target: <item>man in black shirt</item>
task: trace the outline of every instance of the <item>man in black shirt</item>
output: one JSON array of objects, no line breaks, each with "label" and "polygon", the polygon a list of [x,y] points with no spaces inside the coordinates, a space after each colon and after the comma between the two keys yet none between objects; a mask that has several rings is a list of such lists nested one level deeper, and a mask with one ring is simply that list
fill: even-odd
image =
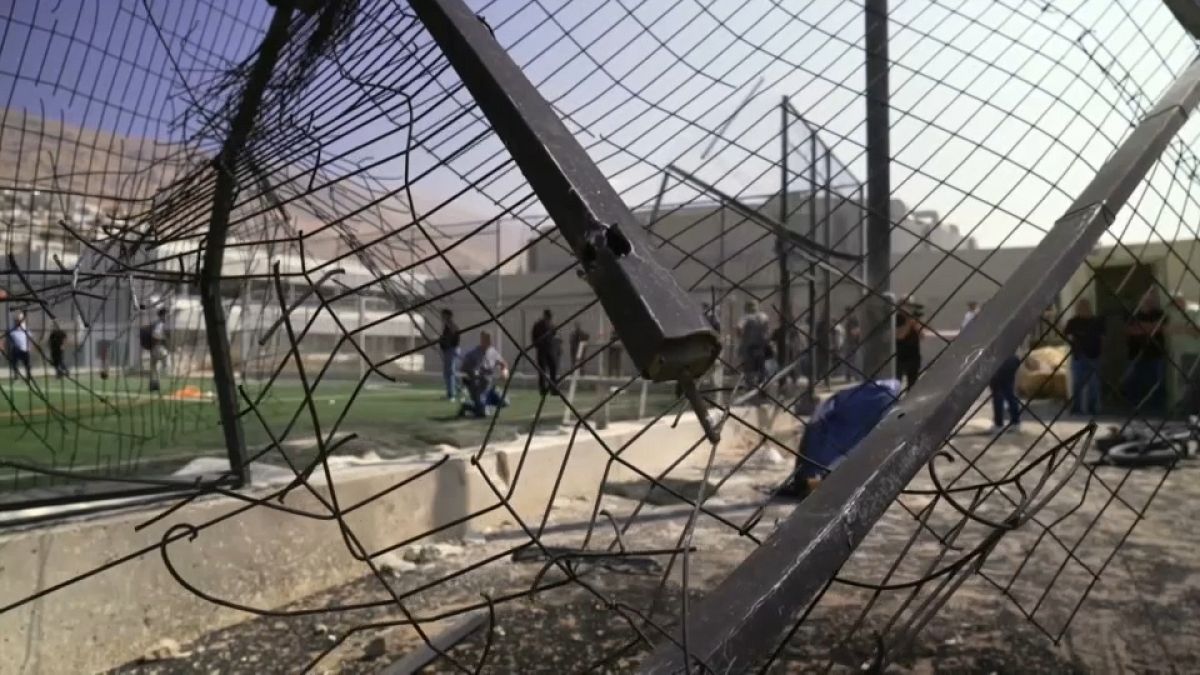
[{"label": "man in black shirt", "polygon": [[539,371],[538,385],[540,394],[544,396],[555,389],[558,376],[558,341],[551,310],[545,309],[541,318],[534,325],[532,329],[532,342],[535,352],[536,365]]},{"label": "man in black shirt", "polygon": [[1160,306],[1157,294],[1152,288],[1143,298],[1127,327],[1127,343],[1130,361],[1124,382],[1125,397],[1128,403],[1140,409],[1159,412],[1165,411],[1165,358],[1167,352],[1165,334],[1166,316]]},{"label": "man in black shirt", "polygon": [[919,376],[921,365],[920,342],[923,330],[921,323],[915,315],[915,306],[911,301],[906,299],[898,309],[895,322],[896,328],[895,340],[896,346],[896,361],[897,379],[904,379],[905,389],[911,389]]},{"label": "man in black shirt", "polygon": [[55,370],[56,378],[60,379],[70,374],[65,363],[64,352],[64,348],[67,337],[66,332],[62,330],[57,321],[53,321],[49,338],[50,360]]},{"label": "man in black shirt", "polygon": [[453,318],[453,312],[449,309],[443,309],[441,313],[443,322],[442,331],[437,342],[442,355],[443,365],[443,378],[446,390],[447,399],[452,401],[457,399],[457,376],[460,341],[460,332]]},{"label": "man in black shirt", "polygon": [[1100,390],[1099,363],[1105,329],[1103,318],[1094,316],[1090,302],[1086,299],[1079,299],[1076,303],[1074,316],[1066,322],[1064,333],[1071,347],[1071,413],[1076,414],[1095,415],[1099,413]]},{"label": "man in black shirt", "polygon": [[576,322],[569,337],[569,346],[570,352],[569,357],[572,369],[574,370],[578,360],[581,356],[579,347],[590,340],[590,335],[584,331],[580,323]]}]

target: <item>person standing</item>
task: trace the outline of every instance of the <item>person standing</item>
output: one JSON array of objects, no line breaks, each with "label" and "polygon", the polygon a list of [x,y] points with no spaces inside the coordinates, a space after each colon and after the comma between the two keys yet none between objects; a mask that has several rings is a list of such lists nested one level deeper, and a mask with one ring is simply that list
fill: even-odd
[{"label": "person standing", "polygon": [[441,310],[442,324],[442,330],[437,342],[441,353],[443,365],[443,379],[447,400],[454,401],[457,397],[457,378],[460,342],[460,332],[454,320],[452,310],[446,309]]},{"label": "person standing", "polygon": [[621,363],[623,351],[622,343],[620,341],[619,336],[608,345],[607,362],[608,377],[621,377]]},{"label": "person standing", "polygon": [[972,300],[967,302],[967,310],[964,315],[963,319],[961,323],[960,330],[965,328],[975,317],[978,313],[979,305],[977,301]]},{"label": "person standing", "polygon": [[[1008,430],[1014,431],[1019,430],[1020,424],[1021,403],[1016,394],[1016,378],[1022,359],[1018,354],[1012,354],[1002,361],[990,380],[989,384],[993,413],[993,432],[997,433]],[[1005,426],[1004,415],[1006,406],[1009,414],[1009,423]]]},{"label": "person standing", "polygon": [[533,325],[531,338],[535,354],[535,362],[538,369],[538,381],[539,393],[544,396],[557,390],[558,370],[558,340],[551,310],[545,309],[541,318]]},{"label": "person standing", "polygon": [[1165,412],[1165,360],[1167,352],[1165,333],[1167,317],[1160,306],[1157,292],[1153,288],[1144,295],[1127,327],[1127,340],[1129,364],[1123,384],[1127,403],[1140,409],[1143,405],[1150,411]]},{"label": "person standing", "polygon": [[737,335],[739,343],[738,354],[742,369],[747,378],[749,385],[755,386],[765,378],[765,371],[768,354],[768,338],[770,331],[766,314],[758,310],[757,303],[752,301],[745,304],[745,313],[739,322],[737,329]]},{"label": "person standing", "polygon": [[847,382],[856,382],[859,378],[859,373],[861,369],[858,364],[858,355],[861,344],[861,324],[853,307],[848,306],[844,308],[844,314],[841,322],[843,337],[843,343],[841,357],[841,363],[843,374]]},{"label": "person standing", "polygon": [[1071,364],[1070,368],[1071,382],[1071,413],[1076,414],[1095,415],[1099,414],[1100,390],[1100,380],[1099,367],[1105,329],[1103,319],[1095,316],[1089,300],[1081,298],[1076,302],[1074,315],[1066,323],[1064,332],[1070,345]]},{"label": "person standing", "polygon": [[588,342],[590,337],[584,330],[579,322],[575,322],[569,337],[569,358],[572,371],[577,367],[577,363],[582,357],[580,351],[580,347]]},{"label": "person standing", "polygon": [[710,327],[720,335],[721,331],[721,323],[717,312],[711,304],[707,303],[703,303],[703,315]]},{"label": "person standing", "polygon": [[66,333],[60,326],[57,321],[52,321],[52,329],[48,337],[51,364],[54,367],[56,379],[60,379],[69,375],[69,371],[65,362],[65,358],[64,349],[67,337]]},{"label": "person standing", "polygon": [[898,309],[895,321],[896,332],[895,337],[895,346],[897,379],[903,379],[906,391],[914,386],[919,376],[921,368],[921,353],[920,344],[923,331],[923,327],[919,319],[919,312],[917,306],[909,299],[905,299]]},{"label": "person standing", "polygon": [[14,379],[20,379],[20,366],[24,365],[26,381],[32,381],[30,349],[32,340],[26,324],[26,317],[23,311],[14,312],[13,324],[7,335],[8,358],[12,374]]},{"label": "person standing", "polygon": [[149,345],[151,370],[148,390],[154,392],[161,391],[161,376],[167,365],[170,353],[169,344],[169,334],[166,322],[168,311],[164,308],[158,308],[156,315],[156,319],[150,327],[150,334]]}]

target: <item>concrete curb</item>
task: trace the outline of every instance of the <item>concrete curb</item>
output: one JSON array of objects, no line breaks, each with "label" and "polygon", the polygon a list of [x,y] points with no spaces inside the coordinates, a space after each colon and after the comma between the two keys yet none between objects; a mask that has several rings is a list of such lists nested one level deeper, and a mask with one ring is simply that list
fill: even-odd
[{"label": "concrete curb", "polygon": [[[554,497],[595,499],[603,481],[632,480],[642,473],[656,476],[703,436],[697,420],[685,414],[674,429],[669,419],[645,428],[641,422],[614,423],[597,437],[581,429],[569,450],[570,433],[530,438],[490,448],[477,463],[469,453],[456,453],[431,472],[429,460],[340,468],[335,475],[335,495],[322,480],[313,482],[320,494],[346,508],[408,479],[413,481],[349,513],[345,519],[368,552],[393,547],[437,528],[445,528],[423,541],[454,537],[517,520],[536,528]],[[183,643],[253,616],[197,597],[171,578],[158,548],[0,615],[0,662],[22,673],[96,672],[139,658],[164,637]],[[275,608],[362,576],[368,569],[348,553],[338,523],[258,506],[168,546],[171,561],[188,583],[209,596],[259,608]],[[165,507],[160,505],[0,535],[0,607],[159,543],[171,528],[180,524],[199,525],[240,508],[240,500],[218,497],[194,501],[160,522],[139,530],[134,528]],[[323,509],[313,496],[297,489],[281,505],[320,514]],[[704,462],[709,446],[700,444],[686,463]],[[507,507],[495,496],[512,490]],[[626,465],[611,459],[610,451],[617,454]],[[739,438],[736,428],[726,438]]]}]

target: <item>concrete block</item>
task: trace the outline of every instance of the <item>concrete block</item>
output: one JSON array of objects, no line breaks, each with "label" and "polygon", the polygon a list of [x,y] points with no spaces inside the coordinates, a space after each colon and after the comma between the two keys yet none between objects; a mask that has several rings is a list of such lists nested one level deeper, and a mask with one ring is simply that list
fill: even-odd
[{"label": "concrete block", "polygon": [[[198,499],[155,524],[137,527],[165,507],[140,508],[0,535],[0,608],[63,583],[64,587],[0,615],[0,671],[30,673],[96,672],[136,659],[166,638],[183,645],[208,632],[251,618],[252,613],[221,604],[273,609],[370,573],[368,567],[349,552],[338,522],[329,517],[320,500],[337,501],[358,546],[375,553],[421,541],[461,537],[473,529],[515,520],[495,493],[510,494],[512,508],[526,523],[538,523],[561,470],[560,498],[595,497],[602,480],[630,480],[637,473],[615,462],[595,437],[580,435],[568,452],[568,437],[534,437],[518,474],[524,440],[487,450],[476,463],[469,454],[456,454],[432,469],[426,460],[337,467],[332,491],[319,470],[312,481],[314,495],[303,487],[291,491],[284,500],[253,505],[227,496]],[[702,436],[697,422],[685,415],[675,430],[667,421],[640,432],[640,423],[615,423],[602,434],[608,447],[643,472],[655,476]],[[171,576],[158,545],[170,531],[181,536],[165,548],[183,584]],[[278,486],[250,492],[256,500],[271,494]],[[195,538],[185,537],[184,523],[198,528]],[[695,450],[692,461],[704,461],[707,449]]]}]

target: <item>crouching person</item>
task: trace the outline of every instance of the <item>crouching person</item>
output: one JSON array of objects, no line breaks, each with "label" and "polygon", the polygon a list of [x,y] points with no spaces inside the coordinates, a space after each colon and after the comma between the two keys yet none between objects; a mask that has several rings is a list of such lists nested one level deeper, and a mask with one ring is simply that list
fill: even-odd
[{"label": "crouching person", "polygon": [[461,371],[467,396],[459,411],[459,417],[470,415],[479,418],[485,417],[489,407],[504,407],[506,403],[497,388],[497,382],[502,382],[507,378],[508,366],[499,352],[492,344],[491,333],[482,330],[479,344],[464,355],[461,362]]},{"label": "crouching person", "polygon": [[902,387],[898,380],[875,380],[865,382],[839,392],[819,405],[811,417],[802,436],[795,468],[791,476],[776,492],[776,496],[794,499],[802,499],[808,496],[819,483],[879,422],[887,411],[898,399]]}]

